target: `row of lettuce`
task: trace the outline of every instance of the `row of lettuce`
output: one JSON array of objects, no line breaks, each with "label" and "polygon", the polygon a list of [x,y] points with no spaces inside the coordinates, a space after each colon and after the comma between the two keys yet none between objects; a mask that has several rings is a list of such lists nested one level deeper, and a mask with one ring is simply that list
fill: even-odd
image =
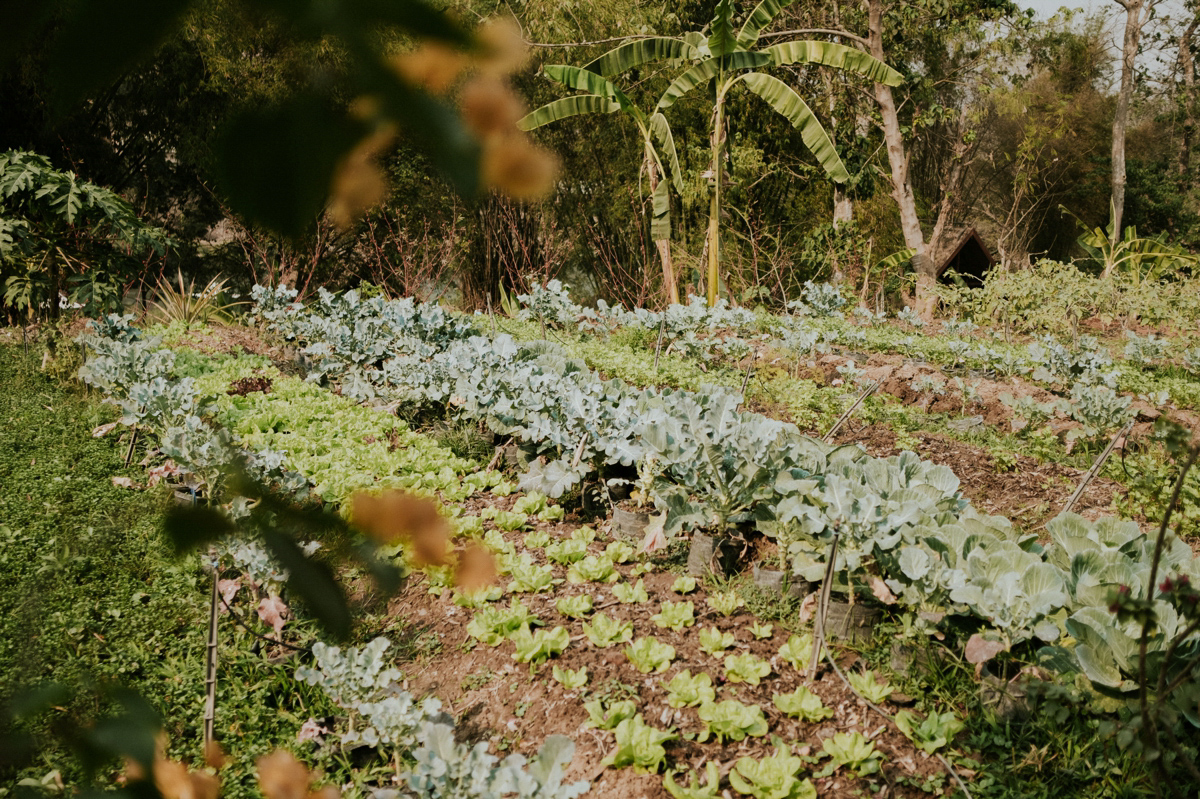
[{"label": "row of lettuce", "polygon": [[[431,305],[321,292],[312,307],[303,307],[287,289],[255,289],[256,313],[315,360],[309,380],[337,384],[344,395],[369,390],[370,395],[438,405],[519,441],[534,459],[520,486],[556,497],[583,480],[633,481],[662,516],[668,534],[687,528],[723,534],[753,528],[777,538],[792,560],[792,573],[808,580],[818,576],[829,536],[841,535],[837,569],[861,585],[870,574],[881,578],[900,604],[914,609],[946,611],[948,618],[1009,646],[1026,645],[1061,670],[1081,670],[1096,686],[1131,691],[1141,626],[1123,622],[1107,610],[1109,591],[1126,585],[1146,596],[1152,545],[1134,523],[1105,518],[1095,523],[1067,513],[1046,525],[1051,542],[1043,547],[1035,535],[1018,533],[1006,519],[981,514],[962,498],[953,472],[907,453],[887,459],[870,458],[857,447],[831,447],[802,435],[794,426],[738,409],[742,397],[724,388],[697,392],[633,388],[618,380],[603,380],[550,341],[518,343],[506,335],[482,336],[488,320],[459,318]],[[1160,623],[1150,645],[1150,664],[1187,626],[1170,603],[1156,601]],[[1171,539],[1159,572],[1200,577],[1200,569],[1186,543]],[[715,326],[747,324],[746,311],[720,308],[703,313]],[[549,289],[521,297],[526,315],[546,318]],[[695,306],[677,306],[644,322],[648,326],[701,315]],[[1200,647],[1200,637],[1190,636],[1182,650]]]},{"label": "row of lettuce", "polygon": [[[408,429],[393,416],[366,408],[314,385],[283,376],[263,358],[213,359],[185,350],[173,352],[129,324],[130,316],[92,321],[92,330],[78,340],[89,354],[78,376],[121,410],[119,422],[147,442],[153,474],[175,480],[193,495],[208,499],[236,519],[249,514],[246,498],[224,488],[235,462],[252,477],[298,500],[317,495],[337,508],[358,491],[397,488],[459,500],[484,489],[506,494],[514,488],[497,473],[482,470]],[[502,760],[488,753],[486,742],[471,748],[455,742],[453,718],[443,713],[436,698],[418,701],[399,684],[399,673],[386,667],[382,656],[389,642],[382,637],[366,647],[346,651],[317,642],[314,665],[298,668],[297,679],[322,687],[332,701],[357,721],[340,743],[401,750],[411,755],[400,777],[415,796],[518,797],[522,799],[573,799],[588,789],[588,782],[564,783],[563,777],[575,744],[563,736],[550,736],[532,760],[513,754]],[[259,593],[278,598],[288,574],[257,540],[241,537],[224,539],[216,550],[226,576],[235,571]],[[482,533],[478,517],[451,518],[454,528]],[[316,542],[300,542],[309,554],[320,545]],[[249,390],[237,391],[238,385],[249,381]]]}]

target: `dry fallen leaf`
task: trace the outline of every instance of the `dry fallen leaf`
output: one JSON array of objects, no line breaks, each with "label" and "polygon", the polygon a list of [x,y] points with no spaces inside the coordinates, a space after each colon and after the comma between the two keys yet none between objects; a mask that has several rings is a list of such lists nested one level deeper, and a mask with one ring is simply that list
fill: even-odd
[{"label": "dry fallen leaf", "polygon": [[257,614],[262,621],[273,628],[278,637],[281,633],[286,622],[285,615],[288,611],[287,605],[277,596],[273,594],[261,600],[257,608]]},{"label": "dry fallen leaf", "polygon": [[94,428],[91,434],[93,438],[99,438],[105,436],[115,428],[118,423],[114,422],[106,424]]},{"label": "dry fallen leaf", "polygon": [[266,799],[305,799],[310,781],[310,775],[307,768],[290,753],[283,750],[279,750],[257,760],[260,787]]},{"label": "dry fallen leaf", "polygon": [[1001,652],[1006,651],[1008,647],[1003,643],[985,639],[981,634],[977,633],[970,637],[965,647],[965,656],[968,662],[974,664],[981,664],[991,659]]},{"label": "dry fallen leaf", "polygon": [[140,487],[139,484],[135,483],[131,478],[115,476],[111,478],[113,486],[131,489],[136,489]]},{"label": "dry fallen leaf", "polygon": [[471,593],[482,589],[495,583],[497,574],[494,560],[490,550],[477,544],[471,543],[459,554],[455,575],[455,583],[457,588],[464,593]]},{"label": "dry fallen leaf", "polygon": [[413,565],[418,567],[447,565],[451,553],[449,523],[439,514],[437,502],[398,491],[391,491],[381,495],[357,494],[351,500],[351,516],[353,523],[375,540],[387,544],[403,542],[411,548]]},{"label": "dry fallen leaf", "polygon": [[221,597],[226,605],[231,603],[234,597],[241,588],[241,584],[240,579],[220,579],[217,584],[218,590]]},{"label": "dry fallen leaf", "polygon": [[664,532],[666,513],[652,514],[645,529],[645,535],[639,547],[638,553],[651,553],[666,547],[668,543]]},{"label": "dry fallen leaf", "polygon": [[869,581],[870,587],[874,596],[882,602],[886,604],[895,604],[897,600],[895,596],[883,580],[877,576],[872,576]]}]

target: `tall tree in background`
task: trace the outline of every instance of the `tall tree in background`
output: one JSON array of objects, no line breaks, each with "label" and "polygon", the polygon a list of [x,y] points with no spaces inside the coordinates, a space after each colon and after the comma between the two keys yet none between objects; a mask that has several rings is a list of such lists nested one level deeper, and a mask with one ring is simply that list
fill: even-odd
[{"label": "tall tree in background", "polygon": [[620,111],[633,120],[639,131],[643,148],[643,166],[649,180],[652,208],[651,233],[662,265],[664,294],[667,304],[678,304],[680,299],[670,252],[671,227],[669,186],[673,183],[679,194],[683,190],[675,144],[668,122],[660,110],[648,115],[636,106],[622,90],[602,76],[583,68],[561,65],[547,65],[542,69],[545,77],[585,93],[552,101],[525,116],[518,124],[522,130],[532,130],[550,123],[584,114],[607,114]]},{"label": "tall tree in background", "polygon": [[[1112,157],[1110,243],[1114,246],[1120,241],[1125,201],[1126,177],[1126,136],[1129,118],[1130,105],[1134,88],[1136,59],[1139,51],[1145,26],[1153,17],[1157,6],[1161,0],[1113,0],[1125,10],[1125,22],[1121,54],[1120,82],[1112,129]],[[1105,277],[1111,270],[1111,266],[1105,268]]]}]

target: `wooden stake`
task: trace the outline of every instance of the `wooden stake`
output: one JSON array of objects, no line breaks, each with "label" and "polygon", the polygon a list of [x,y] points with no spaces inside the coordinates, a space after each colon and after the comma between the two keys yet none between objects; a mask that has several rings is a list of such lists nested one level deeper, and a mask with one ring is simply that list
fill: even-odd
[{"label": "wooden stake", "polygon": [[1130,419],[1110,441],[1106,447],[1098,457],[1068,500],[1060,513],[1069,512],[1079,499],[1087,486],[1098,474],[1104,463],[1115,448],[1116,444],[1128,434],[1134,423],[1134,419]]},{"label": "wooden stake", "polygon": [[828,551],[826,569],[818,599],[817,613],[814,624],[814,639],[812,653],[806,679],[810,680],[814,677],[824,643],[824,631],[830,596],[834,577],[839,535],[835,532]]},{"label": "wooden stake", "polygon": [[130,465],[138,432],[137,425],[132,426],[130,443],[124,462],[124,467],[128,468]]},{"label": "wooden stake", "polygon": [[218,582],[219,572],[216,556],[211,554],[212,582],[209,625],[206,658],[206,694],[204,716],[204,742],[206,750],[214,739],[215,713],[215,698],[217,674],[218,630],[218,605],[219,595]]},{"label": "wooden stake", "polygon": [[660,324],[660,328],[657,340],[654,363],[654,369],[657,373],[659,361],[659,357],[662,345],[665,327],[665,312]]},{"label": "wooden stake", "polygon": [[831,428],[822,438],[826,443],[832,443],[832,438],[844,423],[865,400],[870,395],[879,387],[880,381],[877,380],[866,387],[847,410],[842,414]]}]

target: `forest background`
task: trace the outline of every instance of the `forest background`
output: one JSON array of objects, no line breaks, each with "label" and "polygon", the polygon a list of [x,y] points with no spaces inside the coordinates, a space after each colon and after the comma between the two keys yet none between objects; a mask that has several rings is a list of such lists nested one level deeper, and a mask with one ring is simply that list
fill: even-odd
[{"label": "forest background", "polygon": [[[763,35],[761,45],[794,38],[873,46],[906,80],[891,91],[903,156],[889,158],[878,88],[857,74],[801,64],[771,69],[806,101],[826,128],[851,177],[842,185],[831,183],[790,123],[750,91],[732,92],[726,105],[722,165],[722,292],[737,303],[782,306],[806,279],[834,280],[861,294],[898,302],[913,291],[913,263],[886,257],[912,247],[937,261],[967,228],[976,228],[1005,269],[1020,268],[1041,257],[1065,260],[1080,254],[1079,234],[1111,222],[1114,120],[1123,86],[1119,57],[1128,16],[1136,11],[1146,20],[1135,46],[1125,150],[1127,182],[1119,227],[1200,249],[1200,188],[1193,142],[1200,110],[1196,89],[1197,3],[1094,3],[1090,10],[1063,11],[1048,19],[1001,0],[874,0],[862,3],[808,2],[787,5]],[[59,25],[5,65],[0,78],[0,150],[27,149],[130,200],[141,217],[166,231],[173,246],[117,261],[83,263],[84,281],[98,298],[152,285],[157,274],[225,275],[236,288],[254,282],[340,289],[368,282],[394,292],[481,308],[502,289],[525,289],[530,278],[564,277],[584,300],[600,297],[630,305],[660,305],[664,296],[643,138],[627,114],[583,115],[542,127],[532,135],[556,153],[562,168],[552,194],[534,203],[488,193],[465,196],[446,181],[410,130],[382,154],[390,185],[387,202],[347,228],[315,215],[302,237],[286,239],[247,221],[223,202],[215,152],[221,132],[241,110],[277,105],[312,84],[325,84],[336,98],[346,55],[335,41],[306,39],[285,23],[232,0],[198,2],[154,57],[65,112],[55,111],[51,68]],[[468,28],[491,15],[513,15],[531,46],[532,58],[513,79],[529,110],[572,93],[539,73],[546,64],[584,65],[626,38],[704,30],[714,15],[712,1],[530,0],[523,2],[454,2],[446,5]],[[681,295],[704,289],[711,161],[712,97],[692,91],[668,113],[680,164],[678,190],[671,195],[671,251]],[[647,63],[620,76],[621,86],[638,107],[651,107],[678,69]],[[401,54],[413,44],[398,38],[383,45]],[[22,266],[4,266],[6,281]]]}]

